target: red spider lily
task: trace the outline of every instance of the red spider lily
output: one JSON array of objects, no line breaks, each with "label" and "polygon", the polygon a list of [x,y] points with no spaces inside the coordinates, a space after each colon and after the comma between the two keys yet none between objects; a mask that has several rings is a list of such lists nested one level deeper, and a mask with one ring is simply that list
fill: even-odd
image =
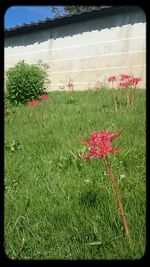
[{"label": "red spider lily", "polygon": [[117,80],[116,76],[112,76],[108,77],[108,82],[113,82]]},{"label": "red spider lily", "polygon": [[121,82],[120,81],[119,86],[124,87],[128,87],[129,86],[129,82]]},{"label": "red spider lily", "polygon": [[41,95],[37,97],[40,99],[47,100],[48,100],[48,95]]},{"label": "red spider lily", "polygon": [[118,84],[122,87],[136,86],[139,82],[140,80],[141,82],[141,78],[140,77],[134,78],[130,77],[127,81],[123,82],[121,82]]},{"label": "red spider lily", "polygon": [[34,100],[29,100],[28,99],[27,104],[31,106],[35,106],[39,104],[39,102]]},{"label": "red spider lily", "polygon": [[105,157],[104,160],[104,164],[108,173],[109,177],[116,195],[117,200],[123,225],[125,230],[125,234],[127,237],[128,233],[128,226],[126,220],[126,219],[122,205],[119,195],[117,186],[115,182],[114,176],[113,176],[111,168],[109,164],[107,156],[110,152],[114,153],[118,151],[118,147],[113,148],[110,146],[113,139],[115,139],[120,133],[118,132],[114,133],[110,133],[110,132],[106,130],[107,131],[98,132],[94,132],[90,135],[90,139],[87,141],[81,143],[88,145],[89,151],[88,155],[84,156],[85,159],[88,160],[95,158],[98,159]]},{"label": "red spider lily", "polygon": [[127,74],[121,74],[120,76],[120,80],[123,81],[128,79],[132,77],[131,76]]},{"label": "red spider lily", "polygon": [[89,152],[87,156],[85,156],[86,161],[87,160],[90,160],[96,158],[94,159],[98,159],[102,158],[110,153],[110,152],[114,153],[118,152],[118,148],[112,148],[110,147],[110,143],[108,142],[101,142],[101,145],[100,143],[99,147],[94,148],[94,147],[89,148]]},{"label": "red spider lily", "polygon": [[73,83],[69,82],[67,85],[69,88],[70,89],[74,87]]},{"label": "red spider lily", "polygon": [[119,147],[112,148],[111,145],[112,140],[116,138],[119,134],[120,133],[111,133],[108,131],[103,131],[101,132],[93,132],[91,135],[89,140],[82,143],[87,145],[89,150],[88,154],[85,156],[84,157],[86,160],[95,159],[93,158],[98,159],[102,158],[110,153],[114,153],[118,152]]},{"label": "red spider lily", "polygon": [[[116,81],[117,81],[118,87],[121,87],[126,89],[122,91],[126,91],[127,102],[127,106],[129,107],[133,105],[133,100],[135,96],[135,92],[131,92],[133,91],[131,89],[129,93],[129,89],[133,88],[137,88],[136,87],[141,80],[141,78],[139,77],[134,78],[134,77],[128,74],[122,74],[118,76],[109,76],[111,77],[107,78],[108,82],[112,82],[112,88],[113,86],[113,82]],[[113,99],[116,112],[118,110],[117,105],[117,103],[114,89],[114,87],[112,91],[113,97]],[[121,108],[121,101],[120,103],[120,110]]]},{"label": "red spider lily", "polygon": [[140,82],[138,81],[141,81],[141,78],[139,77],[135,78],[132,78],[131,83],[131,85],[136,85]]},{"label": "red spider lily", "polygon": [[91,135],[91,139],[89,141],[85,142],[84,143],[92,145],[99,145],[101,141],[111,142],[114,139],[120,134],[118,133],[110,133],[107,129],[106,131],[98,132],[93,132]]},{"label": "red spider lily", "polygon": [[[108,80],[107,78],[108,82],[111,82],[113,87],[114,80],[115,81],[117,81],[117,77],[115,76],[110,76],[109,78],[108,76]],[[116,112],[117,110],[117,104],[115,96],[114,87],[113,89],[113,97],[115,108]]]},{"label": "red spider lily", "polygon": [[132,86],[136,86],[139,82],[140,80],[141,82],[141,78],[139,77],[137,77],[135,78],[130,75],[126,74],[122,74],[118,77],[114,76],[111,76],[107,78],[108,82],[112,82],[113,85],[113,82],[118,80],[119,82],[120,80],[119,85],[119,86],[124,87]]}]

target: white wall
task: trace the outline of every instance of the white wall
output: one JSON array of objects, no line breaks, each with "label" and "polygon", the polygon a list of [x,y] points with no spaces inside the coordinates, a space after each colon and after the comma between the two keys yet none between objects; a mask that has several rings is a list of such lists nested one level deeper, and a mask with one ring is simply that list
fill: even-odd
[{"label": "white wall", "polygon": [[57,90],[62,88],[67,89],[66,85],[70,80],[74,83],[75,89],[85,90],[83,89],[93,88],[99,81],[102,82],[106,81],[106,77],[112,75],[116,75],[124,73],[132,74],[142,78],[141,86],[145,87],[146,41],[146,23],[145,15],[142,9],[123,14],[114,15],[77,23],[56,27],[54,28],[6,38],[5,43],[5,70],[24,58],[27,63],[35,63],[39,60],[47,62],[50,67],[48,71],[51,82],[52,82],[49,88],[51,90]]}]

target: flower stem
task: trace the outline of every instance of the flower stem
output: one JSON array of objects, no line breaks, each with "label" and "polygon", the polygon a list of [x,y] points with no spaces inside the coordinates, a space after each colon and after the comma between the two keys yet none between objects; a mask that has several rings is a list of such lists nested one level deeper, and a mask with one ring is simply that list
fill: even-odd
[{"label": "flower stem", "polygon": [[117,111],[117,105],[115,96],[114,89],[112,89],[113,91],[113,97],[115,108],[116,113]]},{"label": "flower stem", "polygon": [[122,222],[125,230],[125,234],[127,237],[128,233],[129,233],[127,224],[126,219],[122,205],[119,195],[119,193],[116,185],[115,180],[113,176],[111,168],[109,164],[107,156],[106,156],[104,160],[104,162],[106,169],[108,173],[114,189],[115,191],[118,202],[120,213],[122,218]]},{"label": "flower stem", "polygon": [[128,90],[128,88],[126,92],[127,96],[127,107],[130,107],[130,99]]}]

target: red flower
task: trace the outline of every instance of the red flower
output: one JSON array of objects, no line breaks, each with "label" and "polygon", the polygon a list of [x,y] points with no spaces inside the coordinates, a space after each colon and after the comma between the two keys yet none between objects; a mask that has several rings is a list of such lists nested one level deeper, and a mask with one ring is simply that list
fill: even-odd
[{"label": "red flower", "polygon": [[35,106],[39,104],[39,102],[34,100],[28,100],[27,103],[28,105]]},{"label": "red flower", "polygon": [[69,82],[67,85],[69,88],[70,89],[74,87],[73,83]]},{"label": "red flower", "polygon": [[47,100],[48,100],[48,95],[41,95],[37,97],[40,99]]},{"label": "red flower", "polygon": [[[140,82],[138,81],[141,81],[141,78],[140,77],[134,78],[130,76],[129,78],[129,75],[126,75],[126,77],[128,77],[125,82],[121,82],[118,84],[122,87],[135,86]],[[120,79],[123,80],[123,78]]]},{"label": "red flower", "polygon": [[129,86],[129,82],[121,82],[120,81],[119,86],[124,87],[128,87]]},{"label": "red flower", "polygon": [[88,154],[85,156],[83,157],[87,160],[94,159],[99,159],[107,155],[111,152],[114,153],[118,152],[119,147],[112,148],[111,145],[112,140],[118,137],[119,133],[111,133],[108,131],[103,131],[101,132],[93,132],[90,137],[90,139],[82,143],[87,145],[89,150]]},{"label": "red flower", "polygon": [[136,85],[140,82],[138,81],[141,81],[141,78],[139,77],[135,78],[133,78],[132,81],[132,85]]},{"label": "red flower", "polygon": [[120,80],[123,81],[128,79],[132,77],[131,76],[127,74],[121,74],[120,77],[121,77]]},{"label": "red flower", "polygon": [[116,77],[117,76],[111,76],[109,77],[108,78],[108,82],[112,82],[117,80]]}]

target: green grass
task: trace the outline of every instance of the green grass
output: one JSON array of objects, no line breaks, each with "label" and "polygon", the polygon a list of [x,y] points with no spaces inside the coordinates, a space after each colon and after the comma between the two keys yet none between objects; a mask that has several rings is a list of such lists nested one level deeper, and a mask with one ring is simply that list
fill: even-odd
[{"label": "green grass", "polygon": [[[146,243],[146,190],[145,141],[146,137],[145,91],[138,90],[133,107],[127,108],[125,95],[119,92],[120,96],[123,100],[122,108],[115,112],[113,103],[112,92],[108,90],[97,91],[72,92],[72,96],[67,92],[54,92],[49,94],[49,100],[41,102],[39,106],[24,106],[9,108],[8,112],[5,117],[5,144],[10,144],[14,141],[18,141],[23,147],[10,154],[6,149],[5,154],[5,206],[4,210],[5,236],[5,254],[12,259],[122,259],[139,259],[144,255]],[[113,132],[118,128],[123,130],[119,138],[115,140],[114,144],[121,146],[121,150],[116,156],[111,155],[109,159],[119,190],[125,212],[130,234],[128,238],[124,237],[124,231],[118,209],[116,198],[102,160],[85,161],[78,156],[85,146],[80,143],[93,131],[109,130]],[[120,175],[125,175],[121,180]]]}]

